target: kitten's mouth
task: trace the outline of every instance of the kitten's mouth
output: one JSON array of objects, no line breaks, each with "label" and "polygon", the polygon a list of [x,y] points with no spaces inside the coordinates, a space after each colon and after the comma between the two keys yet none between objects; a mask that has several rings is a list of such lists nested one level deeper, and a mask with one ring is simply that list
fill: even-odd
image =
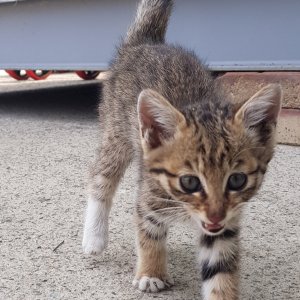
[{"label": "kitten's mouth", "polygon": [[202,222],[202,227],[207,231],[211,233],[216,234],[220,232],[224,229],[225,226],[224,225],[216,224],[208,224],[204,222]]}]

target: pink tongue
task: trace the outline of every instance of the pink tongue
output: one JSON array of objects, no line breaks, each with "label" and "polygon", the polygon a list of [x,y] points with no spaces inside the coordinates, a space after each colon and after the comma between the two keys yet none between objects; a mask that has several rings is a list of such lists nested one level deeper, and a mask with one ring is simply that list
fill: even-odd
[{"label": "pink tongue", "polygon": [[218,230],[223,228],[224,227],[218,224],[205,224],[205,228],[210,231],[213,230]]}]

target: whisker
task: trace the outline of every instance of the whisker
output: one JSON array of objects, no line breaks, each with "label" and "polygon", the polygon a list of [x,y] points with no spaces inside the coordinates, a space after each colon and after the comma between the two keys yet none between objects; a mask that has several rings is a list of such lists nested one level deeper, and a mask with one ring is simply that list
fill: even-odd
[{"label": "whisker", "polygon": [[182,214],[184,215],[180,216],[179,217],[177,220],[177,221],[184,222],[189,221],[191,218],[191,216],[187,214]]},{"label": "whisker", "polygon": [[182,203],[183,202],[174,199],[168,198],[159,197],[155,196],[151,196],[151,198],[156,199],[157,199],[165,201],[172,202]]},{"label": "whisker", "polygon": [[182,204],[180,205],[187,204],[181,201],[170,198],[164,198],[155,196],[151,196],[151,199],[159,200],[161,201],[175,203]]},{"label": "whisker", "polygon": [[161,208],[156,210],[152,210],[147,214],[144,216],[150,216],[154,214],[169,213],[173,213],[171,212],[177,213],[182,212],[186,212],[186,210],[182,207],[164,207],[166,208]]},{"label": "whisker", "polygon": [[[157,197],[159,196],[152,195],[149,197],[145,192],[145,198],[148,198],[148,202],[154,201],[159,202],[165,203],[176,204],[183,206],[184,205],[189,203],[184,202],[169,198]],[[140,196],[143,197],[143,195]]]},{"label": "whisker", "polygon": [[170,219],[175,218],[177,219],[178,218],[181,216],[188,216],[188,215],[187,211],[176,211],[178,212],[174,212],[173,214],[164,215],[160,215],[159,218],[159,220],[166,220],[170,218]]},{"label": "whisker", "polygon": [[235,211],[241,210],[245,205],[246,207],[247,202],[242,202],[240,203],[233,208],[232,210]]},{"label": "whisker", "polygon": [[185,211],[183,208],[179,207],[166,207],[168,208],[163,208],[156,210],[152,210],[145,214],[144,217],[152,217],[156,215],[158,215],[158,217],[162,216],[166,214],[177,214],[182,212]]},{"label": "whisker", "polygon": [[164,222],[169,223],[175,221],[177,222],[180,221],[184,220],[189,219],[189,215],[185,212],[182,212],[182,213],[170,216],[163,219]]},{"label": "whisker", "polygon": [[167,212],[169,213],[173,211],[176,212],[184,211],[186,210],[182,207],[164,207],[166,208],[161,208],[156,210],[152,210],[152,212],[156,213],[160,213]]},{"label": "whisker", "polygon": [[160,222],[161,221],[167,224],[172,223],[170,222],[181,220],[181,218],[186,217],[187,217],[185,213],[180,213],[182,214],[178,214],[166,216],[160,218]]}]

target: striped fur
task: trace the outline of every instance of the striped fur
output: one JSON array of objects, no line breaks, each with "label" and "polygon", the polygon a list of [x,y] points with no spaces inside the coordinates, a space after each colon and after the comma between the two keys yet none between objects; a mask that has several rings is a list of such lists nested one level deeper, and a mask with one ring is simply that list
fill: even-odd
[{"label": "striped fur", "polygon": [[[141,0],[136,18],[110,67],[110,75],[104,83],[102,100],[99,106],[100,123],[103,134],[95,162],[90,173],[89,195],[83,241],[84,252],[88,254],[100,254],[108,243],[108,218],[115,190],[127,167],[133,159],[137,159],[139,175],[135,214],[138,260],[134,286],[143,291],[155,293],[174,284],[167,271],[167,259],[166,242],[169,225],[174,221],[188,221],[196,223],[201,233],[199,245],[199,263],[202,275],[203,295],[204,300],[238,300],[239,244],[239,223],[242,207],[258,190],[273,154],[276,121],[281,106],[281,89],[275,85],[266,86],[240,107],[235,106],[195,55],[190,51],[164,43],[166,28],[173,3],[169,0]],[[237,190],[235,185],[240,179],[242,183]]]},{"label": "striped fur", "polygon": [[124,43],[131,45],[130,46],[143,44],[148,43],[163,43],[165,39],[165,34],[169,18],[173,4],[173,0],[142,0],[138,8],[138,9],[135,21],[129,29]]}]

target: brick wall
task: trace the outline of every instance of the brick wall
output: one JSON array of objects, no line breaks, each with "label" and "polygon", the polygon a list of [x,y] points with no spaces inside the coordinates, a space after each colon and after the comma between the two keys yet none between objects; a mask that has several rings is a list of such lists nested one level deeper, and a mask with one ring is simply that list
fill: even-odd
[{"label": "brick wall", "polygon": [[270,83],[278,83],[282,86],[283,94],[283,103],[278,125],[278,142],[281,143],[295,145],[300,145],[300,72],[228,72],[218,78],[221,82],[225,89],[233,98],[237,102],[243,102],[248,99],[264,86]]}]

